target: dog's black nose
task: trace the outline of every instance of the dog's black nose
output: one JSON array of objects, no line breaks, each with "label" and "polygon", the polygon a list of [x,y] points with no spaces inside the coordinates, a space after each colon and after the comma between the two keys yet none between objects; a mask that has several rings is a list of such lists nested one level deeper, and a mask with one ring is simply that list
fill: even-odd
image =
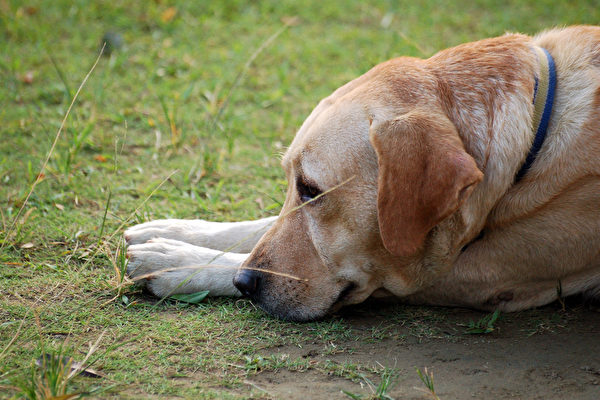
[{"label": "dog's black nose", "polygon": [[238,271],[234,278],[233,282],[237,289],[244,295],[248,297],[252,298],[257,291],[260,279],[259,275],[256,271],[248,269],[243,269]]}]

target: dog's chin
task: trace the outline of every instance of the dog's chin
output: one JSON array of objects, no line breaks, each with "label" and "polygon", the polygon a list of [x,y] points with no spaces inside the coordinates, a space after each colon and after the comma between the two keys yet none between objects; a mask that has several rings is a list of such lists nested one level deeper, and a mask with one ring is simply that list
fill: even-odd
[{"label": "dog's chin", "polygon": [[340,310],[341,308],[362,303],[370,297],[374,293],[373,289],[359,287],[354,284],[352,284],[345,287],[340,293],[337,300],[333,304],[330,309],[329,313],[336,312]]},{"label": "dog's chin", "polygon": [[285,321],[294,322],[308,322],[321,320],[325,318],[329,315],[329,310],[318,310],[302,308],[292,308],[281,305],[276,305],[259,303],[255,304],[264,311],[272,316]]},{"label": "dog's chin", "polygon": [[320,307],[313,305],[308,305],[295,302],[279,301],[266,301],[254,298],[252,300],[255,305],[268,314],[281,320],[293,322],[310,322],[324,319],[330,314],[330,307]]},{"label": "dog's chin", "polygon": [[296,300],[292,301],[287,301],[283,300],[273,301],[273,296],[262,296],[253,299],[254,304],[270,315],[283,320],[297,322],[307,322],[321,320],[325,318],[345,306],[362,302],[362,295],[355,296],[357,286],[353,283],[350,283],[340,289],[338,294],[330,297],[329,301],[325,300],[316,302],[300,301]]}]

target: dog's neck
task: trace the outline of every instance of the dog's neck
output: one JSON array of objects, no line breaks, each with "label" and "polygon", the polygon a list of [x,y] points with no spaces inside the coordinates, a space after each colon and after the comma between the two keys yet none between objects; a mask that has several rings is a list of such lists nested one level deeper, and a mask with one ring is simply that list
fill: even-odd
[{"label": "dog's neck", "polygon": [[[523,164],[517,173],[515,179],[515,183],[520,182],[525,175],[531,168],[545,140],[552,111],[556,86],[556,69],[554,61],[550,53],[546,49],[536,46],[532,49],[536,52],[540,66],[539,75],[535,77],[535,86],[533,100],[534,109],[532,121],[532,131],[535,135],[531,147]],[[484,230],[480,230],[482,231],[471,241],[464,246],[461,251],[465,251],[470,244],[480,239],[484,236]]]},{"label": "dog's neck", "polygon": [[[488,216],[495,205],[514,184],[521,169],[521,178],[531,166],[537,152],[532,150],[532,142],[539,151],[540,141],[535,139],[538,125],[542,128],[543,113],[537,123],[534,103],[547,104],[550,96],[542,91],[546,76],[550,78],[548,58],[543,50],[544,59],[538,56],[530,38],[520,35],[508,35],[503,37],[459,47],[449,54],[442,52],[432,58],[429,65],[440,82],[441,101],[447,114],[457,127],[468,153],[472,155],[484,174],[484,178],[462,209],[466,228],[463,245],[477,237],[484,227]],[[522,121],[531,121],[531,126],[524,125]],[[543,132],[547,128],[547,118]]]},{"label": "dog's neck", "polygon": [[[456,126],[467,151],[476,161],[480,169],[498,185],[498,179],[506,180],[506,187],[511,185],[518,170],[523,163],[533,139],[531,128],[523,126],[521,121],[532,120],[534,110],[532,102],[535,90],[535,81],[540,69],[529,38],[521,35],[509,35],[501,37],[462,45],[448,51],[442,51],[426,61],[429,68],[437,78],[439,87],[438,91],[442,107],[448,116]],[[511,177],[500,177],[508,172],[512,172]]]}]

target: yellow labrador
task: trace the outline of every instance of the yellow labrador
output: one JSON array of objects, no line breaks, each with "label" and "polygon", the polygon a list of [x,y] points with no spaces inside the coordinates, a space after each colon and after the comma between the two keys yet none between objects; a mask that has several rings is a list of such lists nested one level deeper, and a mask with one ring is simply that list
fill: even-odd
[{"label": "yellow labrador", "polygon": [[[543,305],[561,296],[581,293],[600,298],[600,27],[579,26],[547,31],[535,37],[513,34],[458,46],[440,52],[426,60],[402,57],[380,64],[322,100],[301,127],[282,161],[289,184],[285,204],[278,218],[227,224],[177,220],[156,221],[130,228],[125,234],[129,244],[129,275],[144,279],[149,289],[159,296],[208,289],[217,295],[246,295],[270,314],[293,320],[312,320],[344,305],[358,303],[372,295],[394,295],[415,303],[474,307],[478,309],[512,311]],[[222,252],[243,241],[238,253]]]}]

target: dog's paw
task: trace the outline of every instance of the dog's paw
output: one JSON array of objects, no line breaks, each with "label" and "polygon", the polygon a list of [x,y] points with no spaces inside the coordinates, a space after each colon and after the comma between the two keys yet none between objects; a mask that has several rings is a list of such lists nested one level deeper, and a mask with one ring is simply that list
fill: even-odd
[{"label": "dog's paw", "polygon": [[[210,236],[210,229],[208,229],[213,223],[201,220],[163,219],[139,224],[129,228],[124,233],[124,237],[128,245],[134,245],[144,243],[156,238],[162,238],[171,239],[202,246],[203,236]],[[194,236],[194,240],[190,241],[190,236]]]},{"label": "dog's paw", "polygon": [[206,248],[225,251],[234,251],[240,253],[249,253],[254,246],[277,217],[271,217],[253,221],[229,222],[222,223],[199,220],[191,220],[171,219],[157,220],[133,226],[125,231],[124,236],[128,245],[135,245],[145,243],[155,238],[171,239]]},{"label": "dog's paw", "polygon": [[190,293],[207,290],[211,296],[240,296],[239,292],[233,285],[232,281],[237,269],[243,262],[248,254],[226,253],[215,250],[196,246],[176,240],[161,238],[154,238],[140,244],[136,244],[128,246],[127,255],[128,259],[127,272],[130,278],[143,286],[145,285],[150,292],[159,297],[165,297],[173,294]]}]

